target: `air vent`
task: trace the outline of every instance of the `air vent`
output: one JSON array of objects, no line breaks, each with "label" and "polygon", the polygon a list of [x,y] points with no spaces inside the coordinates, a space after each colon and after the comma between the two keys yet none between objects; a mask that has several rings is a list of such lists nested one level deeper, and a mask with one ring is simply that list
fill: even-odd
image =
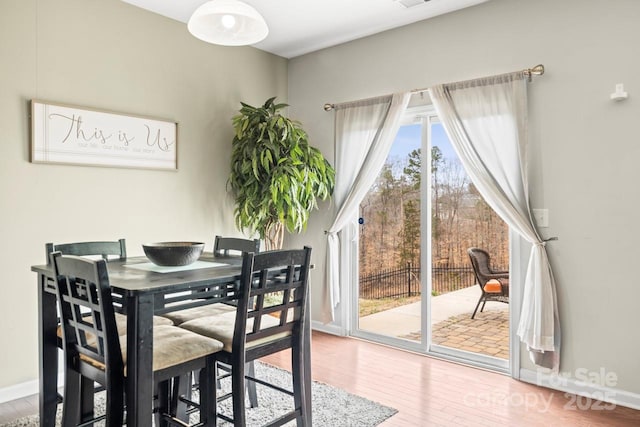
[{"label": "air vent", "polygon": [[431,0],[395,0],[404,7],[409,8],[423,4]]}]

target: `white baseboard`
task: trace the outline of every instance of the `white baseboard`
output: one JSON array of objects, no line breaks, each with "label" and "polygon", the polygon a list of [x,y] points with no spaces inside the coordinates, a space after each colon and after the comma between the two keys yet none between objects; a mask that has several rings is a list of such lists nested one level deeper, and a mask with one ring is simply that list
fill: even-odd
[{"label": "white baseboard", "polygon": [[[0,388],[0,403],[2,403],[30,396],[39,393],[39,380],[36,379],[3,388]],[[62,371],[58,375],[58,387],[62,387],[64,384],[64,375]]]},{"label": "white baseboard", "polygon": [[346,336],[346,333],[343,328],[334,324],[324,324],[318,321],[312,321],[312,326],[311,324],[312,329],[334,335],[341,336]]},{"label": "white baseboard", "polygon": [[38,394],[39,390],[39,382],[37,379],[3,388],[0,388],[0,403],[2,403],[14,400],[33,395],[34,394]]},{"label": "white baseboard", "polygon": [[[640,394],[596,384],[589,383],[572,378],[561,378],[547,374],[540,374],[534,371],[526,369],[520,369],[520,380],[529,383],[552,389],[569,393],[584,397],[630,408],[640,410]],[[571,402],[580,409],[580,405],[588,405],[590,402],[579,401]],[[601,408],[606,410],[606,407]]]}]

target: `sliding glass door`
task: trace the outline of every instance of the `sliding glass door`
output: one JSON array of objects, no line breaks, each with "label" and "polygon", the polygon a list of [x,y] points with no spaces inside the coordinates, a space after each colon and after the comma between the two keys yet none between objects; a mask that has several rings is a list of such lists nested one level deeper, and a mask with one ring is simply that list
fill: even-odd
[{"label": "sliding glass door", "polygon": [[509,269],[509,247],[508,228],[487,205],[477,192],[464,171],[434,111],[429,106],[409,109],[378,178],[361,204],[359,217],[354,219],[357,231],[354,241],[353,271],[357,289],[352,298],[351,334],[408,350],[435,354],[501,370],[507,369],[509,353],[509,319],[508,304],[491,301],[481,305],[473,319],[472,314],[483,291],[477,283],[467,252],[469,247],[482,247],[492,255],[493,268]]},{"label": "sliding glass door", "polygon": [[[430,267],[429,280],[428,307],[429,319],[428,348],[429,352],[500,370],[507,370],[509,358],[509,311],[508,298],[499,297],[504,287],[498,282],[487,285],[478,282],[468,251],[473,247],[490,256],[491,268],[497,271],[509,271],[509,229],[484,200],[468,177],[437,116],[430,115],[425,119],[424,126],[428,127],[427,138],[430,150],[429,196],[428,217],[430,235],[421,243],[430,249],[424,262]],[[508,278],[503,284],[508,287]]]},{"label": "sliding glass door", "polygon": [[418,123],[404,123],[401,127],[379,176],[360,206],[360,214],[358,220],[358,292],[354,301],[356,333],[404,348],[424,349],[423,331],[424,325],[423,283],[421,277],[421,181],[422,124]]}]

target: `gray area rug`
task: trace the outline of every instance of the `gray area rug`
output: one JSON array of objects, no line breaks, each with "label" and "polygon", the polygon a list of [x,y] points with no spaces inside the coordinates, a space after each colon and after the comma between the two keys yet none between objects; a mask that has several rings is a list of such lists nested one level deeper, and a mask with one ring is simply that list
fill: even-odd
[{"label": "gray area rug", "polygon": [[[349,427],[359,427],[376,426],[396,413],[395,409],[387,407],[328,385],[313,381],[312,386],[312,414],[314,426]],[[258,384],[257,389],[259,400],[259,408],[248,408],[247,412],[248,420],[247,426],[259,426],[287,412],[293,408],[293,398]],[[284,370],[257,362],[256,367],[256,376],[269,382],[291,390],[291,374]],[[0,427],[30,427],[39,425],[37,414],[19,419]],[[230,415],[230,398],[219,405],[219,411]],[[104,399],[101,395],[96,400],[96,413],[101,414],[104,409]],[[222,392],[229,388],[228,379],[224,379],[222,386]],[[230,426],[225,422],[218,419],[218,426]],[[58,407],[58,427],[60,423],[61,411]],[[295,426],[295,422],[291,422],[286,426]],[[104,425],[103,421],[95,425]],[[197,417],[192,421],[197,421]]]}]

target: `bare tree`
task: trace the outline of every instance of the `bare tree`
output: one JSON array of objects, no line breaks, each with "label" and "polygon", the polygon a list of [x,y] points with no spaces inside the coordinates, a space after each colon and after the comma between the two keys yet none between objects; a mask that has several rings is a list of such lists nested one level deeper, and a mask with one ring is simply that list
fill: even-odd
[{"label": "bare tree", "polygon": [[[376,181],[360,206],[360,210],[364,223],[360,228],[360,275],[367,275],[385,268],[392,268],[410,262],[419,266],[420,249],[421,153],[419,149],[411,151],[404,160],[385,164]],[[467,249],[472,246],[482,247],[489,251],[497,266],[504,268],[508,267],[508,228],[477,192],[457,159],[445,158],[437,146],[431,149],[431,175],[432,195],[431,204],[432,226],[432,254],[433,262],[440,265],[468,265]]]}]

